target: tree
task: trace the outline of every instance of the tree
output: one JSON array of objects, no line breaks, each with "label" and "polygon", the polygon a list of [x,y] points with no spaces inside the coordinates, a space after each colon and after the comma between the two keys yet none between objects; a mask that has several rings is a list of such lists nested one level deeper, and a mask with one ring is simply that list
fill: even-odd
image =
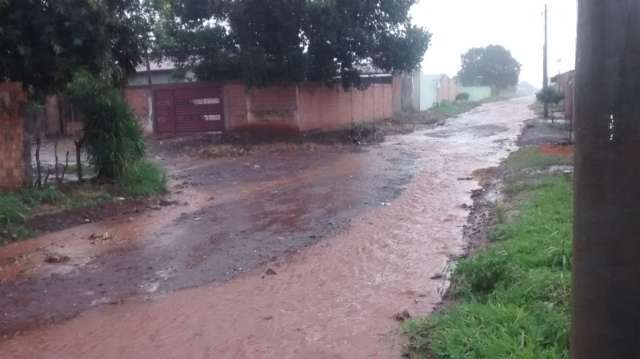
[{"label": "tree", "polygon": [[547,87],[546,89],[542,89],[536,94],[537,100],[544,104],[548,105],[552,104],[557,105],[565,98],[564,94],[552,87]]},{"label": "tree", "polygon": [[161,53],[172,58],[184,66],[192,67],[199,78],[204,80],[241,79],[251,85],[266,85],[276,83],[294,83],[308,80],[332,82],[339,76],[345,86],[360,85],[362,72],[374,68],[386,71],[410,71],[419,67],[430,40],[430,33],[411,24],[407,13],[416,0],[373,0],[369,1],[351,0],[280,0],[274,1],[252,0],[178,0],[165,15],[158,36]]},{"label": "tree", "polygon": [[612,358],[640,358],[639,326],[640,320],[640,286],[637,281],[640,276],[640,205],[640,162],[637,157],[640,152],[640,73],[639,69],[640,39],[640,3],[636,0],[603,1],[595,0],[579,0],[578,43],[576,74],[576,111],[575,202],[574,237],[573,248],[571,358],[589,359]]},{"label": "tree", "polygon": [[521,66],[513,57],[509,51],[503,47],[498,45],[490,45],[485,48],[476,48],[470,49],[467,53],[462,56],[462,67],[458,75],[463,84],[469,86],[491,86],[497,89],[503,89],[508,87],[517,85],[519,78]]},{"label": "tree", "polygon": [[90,0],[0,0],[0,79],[22,82],[31,95],[42,95],[62,91],[79,67],[96,74],[105,72],[121,80],[134,71],[144,52],[143,33],[148,30],[146,19],[141,15],[142,5],[139,1],[119,0],[94,1]]}]

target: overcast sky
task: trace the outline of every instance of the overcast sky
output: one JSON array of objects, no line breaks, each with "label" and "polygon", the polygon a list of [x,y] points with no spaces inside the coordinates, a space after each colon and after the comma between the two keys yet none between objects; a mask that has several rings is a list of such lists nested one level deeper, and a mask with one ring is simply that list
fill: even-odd
[{"label": "overcast sky", "polygon": [[451,76],[456,75],[460,67],[460,55],[473,47],[483,47],[490,44],[499,44],[507,48],[522,65],[521,81],[526,81],[541,88],[542,78],[543,15],[545,2],[549,4],[549,75],[553,76],[559,72],[574,69],[575,63],[577,9],[576,0],[419,0],[412,10],[414,23],[427,28],[432,34],[432,42],[426,54],[422,71],[426,73],[445,73]]}]

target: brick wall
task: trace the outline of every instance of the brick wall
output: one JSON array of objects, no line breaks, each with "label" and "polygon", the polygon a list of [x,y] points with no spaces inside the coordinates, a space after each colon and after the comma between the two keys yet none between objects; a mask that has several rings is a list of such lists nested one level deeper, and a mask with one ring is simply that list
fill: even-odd
[{"label": "brick wall", "polygon": [[125,96],[127,102],[134,112],[138,121],[142,127],[145,132],[149,133],[153,132],[153,121],[149,121],[149,88],[137,87],[135,88],[129,88],[125,90]]},{"label": "brick wall", "polygon": [[29,149],[25,127],[25,121],[23,121],[21,114],[21,107],[24,105],[26,98],[21,86],[19,83],[0,83],[0,190],[15,190],[28,185],[28,170],[26,158],[29,158]]}]

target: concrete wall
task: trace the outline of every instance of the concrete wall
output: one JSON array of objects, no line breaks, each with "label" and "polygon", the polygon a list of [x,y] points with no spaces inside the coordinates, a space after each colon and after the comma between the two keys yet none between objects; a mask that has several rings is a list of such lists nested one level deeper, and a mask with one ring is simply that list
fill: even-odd
[{"label": "concrete wall", "polygon": [[445,75],[439,80],[438,97],[437,101],[440,103],[444,101],[453,102],[455,101],[457,96],[459,93],[459,88],[457,82]]},{"label": "concrete wall", "polygon": [[[163,70],[161,71],[152,71],[151,78],[154,85],[179,83],[192,82],[196,81],[195,74],[189,70],[184,77],[179,77],[177,72],[174,70]],[[129,77],[128,82],[129,86],[148,86],[148,75],[146,71],[141,71]]]},{"label": "concrete wall", "polygon": [[[393,117],[393,96],[394,90],[392,84],[372,84],[363,90],[355,89],[345,90],[339,85],[329,87],[323,84],[308,83],[297,86],[277,87],[246,90],[242,96],[242,85],[225,86],[227,93],[235,93],[235,96],[226,96],[227,108],[228,128],[232,130],[243,127],[262,127],[279,128],[283,130],[302,131],[309,131],[313,130],[328,131],[333,130],[356,123],[368,122],[381,120]],[[242,101],[233,97],[245,99],[246,107],[242,109]]]},{"label": "concrete wall", "polygon": [[459,93],[465,93],[469,94],[469,101],[481,101],[488,98],[492,97],[492,91],[491,87],[485,86],[464,86],[459,89]]},{"label": "concrete wall", "polygon": [[21,115],[21,110],[26,100],[26,98],[20,83],[0,83],[0,154],[0,190],[15,190],[26,186],[29,182],[28,173],[29,169],[27,165],[30,158],[30,149],[25,122]]},{"label": "concrete wall", "polygon": [[125,89],[125,96],[129,105],[132,109],[138,121],[145,133],[149,133],[153,132],[153,120],[149,117],[150,103],[149,99],[150,91],[147,87],[135,87]]},{"label": "concrete wall", "polygon": [[[402,99],[405,95],[402,81],[389,79],[387,84],[377,79],[364,90],[354,88],[346,91],[339,85],[332,86],[316,83],[307,83],[299,85],[281,86],[248,89],[241,83],[212,84],[212,86],[222,86],[224,94],[224,111],[227,130],[247,128],[268,128],[272,130],[300,131],[319,130],[323,131],[332,130],[355,123],[375,121],[386,119],[403,110]],[[125,93],[128,103],[133,109],[141,123],[148,129],[153,128],[147,122],[149,108],[147,100],[148,91],[147,87],[129,87]]]},{"label": "concrete wall", "polygon": [[328,131],[359,123],[378,121],[392,117],[394,113],[393,84],[384,84],[374,83],[363,90],[355,89],[345,90],[339,85],[330,87],[320,84],[306,84],[299,87],[299,94],[298,129],[302,131],[317,130]]},{"label": "concrete wall", "polygon": [[420,78],[420,102],[419,111],[426,111],[436,105],[438,100],[438,84],[440,79],[442,75],[428,75],[422,74]]}]

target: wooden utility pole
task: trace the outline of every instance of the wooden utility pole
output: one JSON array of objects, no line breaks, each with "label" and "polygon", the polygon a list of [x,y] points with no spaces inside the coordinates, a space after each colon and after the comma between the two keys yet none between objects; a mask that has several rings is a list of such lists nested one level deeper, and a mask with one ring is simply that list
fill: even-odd
[{"label": "wooden utility pole", "polygon": [[[543,90],[547,90],[548,86],[548,27],[548,23],[547,19],[548,13],[548,7],[545,3],[544,18],[544,31],[543,60]],[[545,119],[549,117],[549,104],[546,100],[544,103],[544,117]]]},{"label": "wooden utility pole", "polygon": [[640,0],[579,0],[579,13],[576,94],[576,152],[575,219],[574,223],[571,351],[573,359],[640,358],[640,20]]}]

